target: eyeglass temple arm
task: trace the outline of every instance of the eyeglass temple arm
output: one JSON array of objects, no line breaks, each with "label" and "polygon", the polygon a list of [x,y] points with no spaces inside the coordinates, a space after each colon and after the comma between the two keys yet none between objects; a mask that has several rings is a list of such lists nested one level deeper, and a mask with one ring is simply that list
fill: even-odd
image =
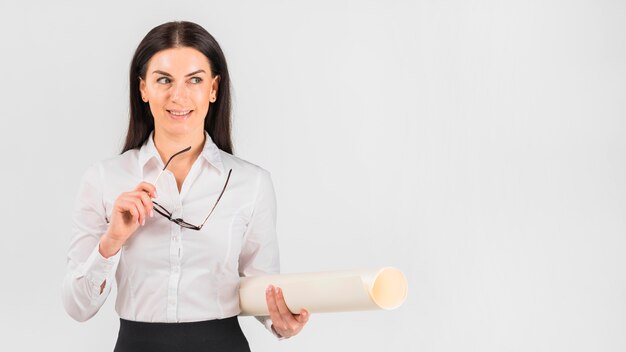
[{"label": "eyeglass temple arm", "polygon": [[188,147],[176,153],[170,157],[164,167],[159,174],[153,183],[155,186],[158,180],[169,164],[173,158],[182,153],[189,151],[191,148],[191,146]]},{"label": "eyeglass temple arm", "polygon": [[164,171],[165,169],[164,167],[160,172],[159,174],[155,180],[152,184],[156,186],[156,184],[158,180]]},{"label": "eyeglass temple arm", "polygon": [[219,202],[221,198],[224,193],[229,181],[232,171],[232,169],[230,169],[228,174],[227,179],[223,188],[216,202],[207,216],[200,227],[201,227],[205,224],[208,219]]}]

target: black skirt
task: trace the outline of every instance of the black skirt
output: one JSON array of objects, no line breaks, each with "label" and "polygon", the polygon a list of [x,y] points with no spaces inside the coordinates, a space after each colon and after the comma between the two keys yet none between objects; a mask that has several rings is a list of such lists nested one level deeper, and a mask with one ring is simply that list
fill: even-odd
[{"label": "black skirt", "polygon": [[131,321],[120,318],[120,328],[114,352],[173,352],[177,351],[184,352],[206,352],[217,351],[250,352],[248,342],[239,325],[237,315],[229,318],[194,322],[170,323],[159,323]]}]

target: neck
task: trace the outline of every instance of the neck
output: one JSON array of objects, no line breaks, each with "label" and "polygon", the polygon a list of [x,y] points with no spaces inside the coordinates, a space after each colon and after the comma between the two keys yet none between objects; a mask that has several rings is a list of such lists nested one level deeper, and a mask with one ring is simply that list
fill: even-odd
[{"label": "neck", "polygon": [[205,140],[204,129],[202,129],[196,133],[191,133],[184,135],[175,135],[169,134],[163,131],[157,131],[155,128],[154,133],[154,144],[164,164],[176,153],[190,146],[192,146],[190,150],[175,157],[168,166],[168,168],[184,165],[191,165],[201,153],[204,146]]}]

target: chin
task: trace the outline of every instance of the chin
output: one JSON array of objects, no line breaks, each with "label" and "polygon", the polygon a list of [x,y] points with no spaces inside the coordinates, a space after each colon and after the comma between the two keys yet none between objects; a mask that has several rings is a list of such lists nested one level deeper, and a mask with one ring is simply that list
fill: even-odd
[{"label": "chin", "polygon": [[172,135],[179,135],[190,134],[198,130],[204,130],[203,124],[199,124],[194,121],[179,122],[181,121],[169,121],[165,124],[160,124],[159,128]]}]

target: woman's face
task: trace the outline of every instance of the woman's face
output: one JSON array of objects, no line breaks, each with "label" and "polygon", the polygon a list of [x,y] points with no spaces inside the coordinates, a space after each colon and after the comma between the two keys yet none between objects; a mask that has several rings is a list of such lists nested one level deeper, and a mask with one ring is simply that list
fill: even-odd
[{"label": "woman's face", "polygon": [[216,101],[219,76],[213,77],[208,60],[205,55],[193,48],[187,47],[180,47],[163,50],[157,53],[149,60],[145,78],[140,81],[140,90],[143,100],[148,102],[154,119],[155,130],[174,135],[183,135],[204,130],[204,120],[207,114],[210,103]]}]

